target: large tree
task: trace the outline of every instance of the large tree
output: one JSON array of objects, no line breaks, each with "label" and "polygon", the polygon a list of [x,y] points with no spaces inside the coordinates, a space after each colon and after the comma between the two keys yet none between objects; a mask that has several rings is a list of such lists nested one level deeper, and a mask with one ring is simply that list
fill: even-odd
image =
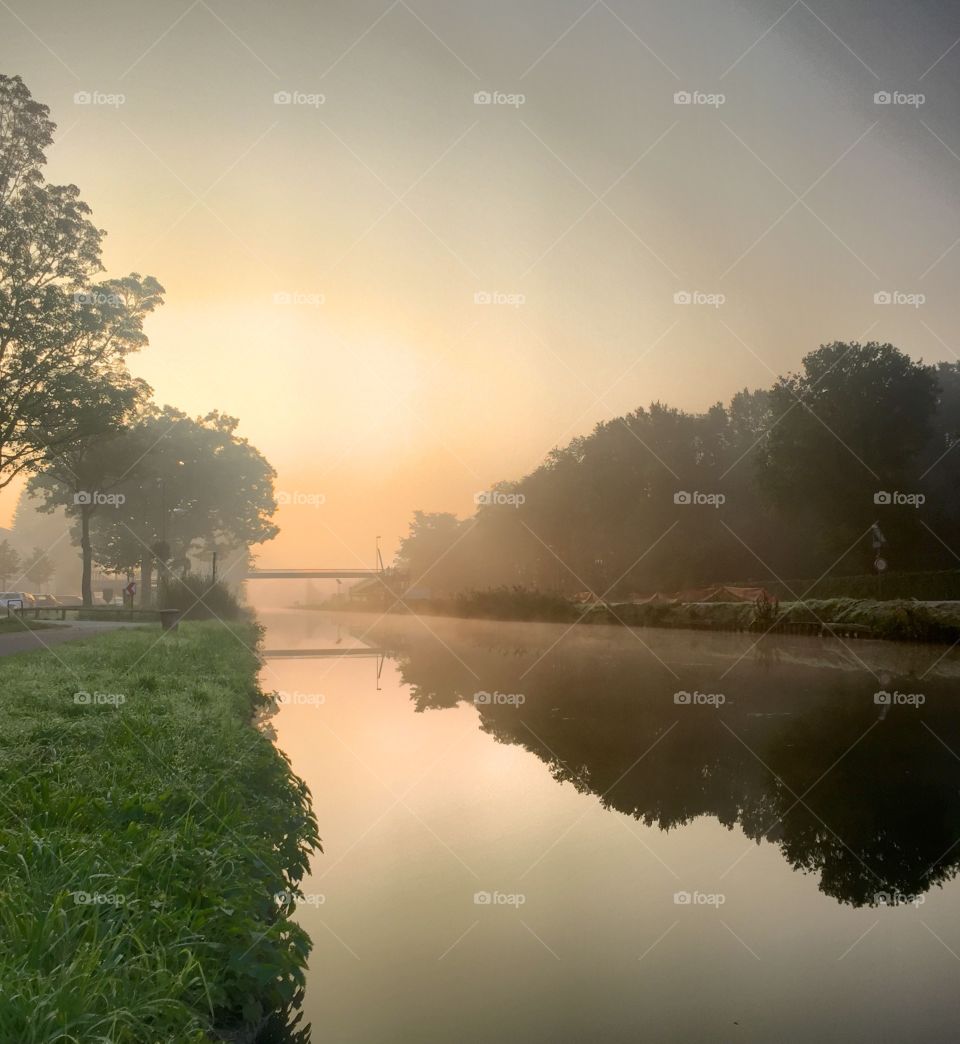
[{"label": "large tree", "polygon": [[125,356],[146,344],[142,321],[162,300],[163,289],[155,279],[134,274],[120,279],[100,280],[102,231],[89,220],[90,211],[74,185],[50,185],[44,179],[45,150],[51,145],[54,128],[47,107],[35,101],[20,78],[0,75],[0,489],[21,473],[33,471],[113,425],[131,407],[131,382],[125,368]]},{"label": "large tree", "polygon": [[[131,573],[140,569],[141,602],[148,600],[155,566],[164,578],[171,565],[186,567],[191,559],[208,558],[214,551],[223,556],[273,538],[279,530],[270,520],[276,509],[273,493],[274,470],[258,450],[236,434],[238,420],[216,412],[194,419],[171,407],[151,408],[125,430],[89,442],[70,476],[54,468],[32,479],[31,490],[43,495],[48,511],[62,505],[73,518],[85,564],[94,561],[110,571]],[[91,484],[102,494],[98,501],[76,501],[76,485]]]},{"label": "large tree", "polygon": [[[871,548],[865,532],[877,518],[876,494],[922,491],[922,469],[918,467],[920,455],[930,442],[939,388],[934,370],[889,344],[835,342],[804,356],[802,372],[779,378],[769,394],[774,423],[766,443],[761,472],[762,485],[775,502],[786,525],[783,539],[795,542],[796,561],[821,571],[837,556],[858,545],[855,572],[868,567]],[[887,512],[882,521],[902,567],[906,550],[921,541],[916,510]]]}]

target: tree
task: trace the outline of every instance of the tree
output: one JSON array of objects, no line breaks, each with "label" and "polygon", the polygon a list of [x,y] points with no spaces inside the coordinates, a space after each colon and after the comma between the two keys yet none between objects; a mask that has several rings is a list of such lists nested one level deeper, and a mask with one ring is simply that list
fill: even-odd
[{"label": "tree", "polygon": [[6,588],[11,579],[18,580],[21,574],[21,557],[5,538],[0,544],[0,585]]},{"label": "tree", "polygon": [[60,506],[75,520],[82,561],[81,593],[84,606],[92,606],[92,579],[93,553],[90,533],[92,521],[97,512],[116,511],[125,499],[125,495],[114,490],[137,466],[145,451],[144,445],[136,438],[131,429],[113,428],[96,436],[90,436],[70,449],[62,450],[51,459],[40,473],[32,477],[28,485],[29,493],[43,498],[40,510],[50,513]]},{"label": "tree", "polygon": [[45,586],[53,577],[55,570],[44,549],[36,546],[29,557],[23,565],[23,574],[30,582],[32,586],[37,588]]},{"label": "tree", "polygon": [[125,371],[125,356],[146,344],[142,321],[162,300],[163,289],[154,278],[137,275],[100,281],[102,231],[95,227],[76,186],[48,185],[41,172],[54,130],[47,107],[35,102],[20,78],[0,75],[0,489],[22,472],[35,471],[57,455],[71,451],[92,435],[105,431],[131,407],[136,384]]},{"label": "tree", "polygon": [[[917,460],[930,439],[938,392],[937,378],[931,368],[913,361],[892,344],[838,342],[821,347],[803,358],[803,372],[779,378],[769,396],[775,422],[767,439],[760,478],[797,544],[797,560],[811,568],[828,566],[832,557],[846,553],[876,518],[875,494],[916,488],[920,481]],[[912,545],[917,535],[910,527],[917,522],[902,513],[887,516],[884,531],[900,549]]]},{"label": "tree", "polygon": [[[273,495],[274,470],[259,452],[236,433],[237,419],[215,412],[194,420],[173,407],[151,408],[127,428],[91,441],[72,459],[70,473],[53,467],[31,481],[32,490],[44,496],[47,511],[62,505],[73,518],[87,573],[93,560],[112,572],[132,572],[139,567],[141,603],[148,603],[155,565],[164,583],[172,562],[186,567],[192,557],[209,556],[214,550],[223,555],[273,538],[279,530],[270,520],[277,507]],[[97,490],[101,497],[77,502],[77,488]]]}]

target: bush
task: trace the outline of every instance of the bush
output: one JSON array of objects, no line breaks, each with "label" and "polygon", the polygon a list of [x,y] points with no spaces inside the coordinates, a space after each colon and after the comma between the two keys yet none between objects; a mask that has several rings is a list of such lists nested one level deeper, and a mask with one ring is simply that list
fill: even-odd
[{"label": "bush", "polygon": [[236,596],[221,582],[212,583],[210,578],[194,574],[188,574],[182,577],[171,576],[168,582],[164,604],[165,608],[181,610],[184,619],[197,620],[218,618],[222,620],[235,620],[242,614],[242,608]]},{"label": "bush", "polygon": [[530,590],[519,586],[504,587],[479,591],[473,590],[459,594],[456,599],[456,615],[468,618],[479,618],[526,621],[566,621],[576,619],[580,614],[569,600],[559,595]]}]

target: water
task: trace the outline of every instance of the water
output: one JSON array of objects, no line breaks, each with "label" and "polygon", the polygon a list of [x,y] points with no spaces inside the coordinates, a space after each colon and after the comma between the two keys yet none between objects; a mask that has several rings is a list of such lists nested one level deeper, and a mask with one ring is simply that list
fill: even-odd
[{"label": "water", "polygon": [[264,614],[267,649],[383,647],[387,659],[269,659],[262,681],[286,697],[273,722],[278,742],[312,790],[326,852],[316,858],[297,917],[314,939],[304,1010],[315,1040],[345,1042],[552,1041],[938,1041],[955,1039],[960,1000],[960,886],[951,880],[960,861],[960,659],[940,648],[802,638],[735,635],[565,626],[343,616],[291,611]]}]

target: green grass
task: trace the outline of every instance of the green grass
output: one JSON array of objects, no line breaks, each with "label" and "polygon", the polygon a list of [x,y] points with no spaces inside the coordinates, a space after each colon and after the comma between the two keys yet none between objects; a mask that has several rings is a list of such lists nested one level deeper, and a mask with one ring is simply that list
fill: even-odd
[{"label": "green grass", "polygon": [[43,651],[0,659],[0,1040],[6,1042],[196,1042],[214,1039],[214,1031],[255,1026],[268,1011],[282,1009],[301,990],[309,940],[274,897],[296,891],[312,849],[320,846],[307,790],[272,743],[251,725],[251,714],[264,700],[256,685],[255,626],[194,623],[162,636],[155,628],[118,631]]},{"label": "green grass", "polygon": [[41,630],[53,628],[58,625],[31,619],[9,616],[11,617],[0,617],[0,634],[15,633],[21,633],[25,631]]}]

